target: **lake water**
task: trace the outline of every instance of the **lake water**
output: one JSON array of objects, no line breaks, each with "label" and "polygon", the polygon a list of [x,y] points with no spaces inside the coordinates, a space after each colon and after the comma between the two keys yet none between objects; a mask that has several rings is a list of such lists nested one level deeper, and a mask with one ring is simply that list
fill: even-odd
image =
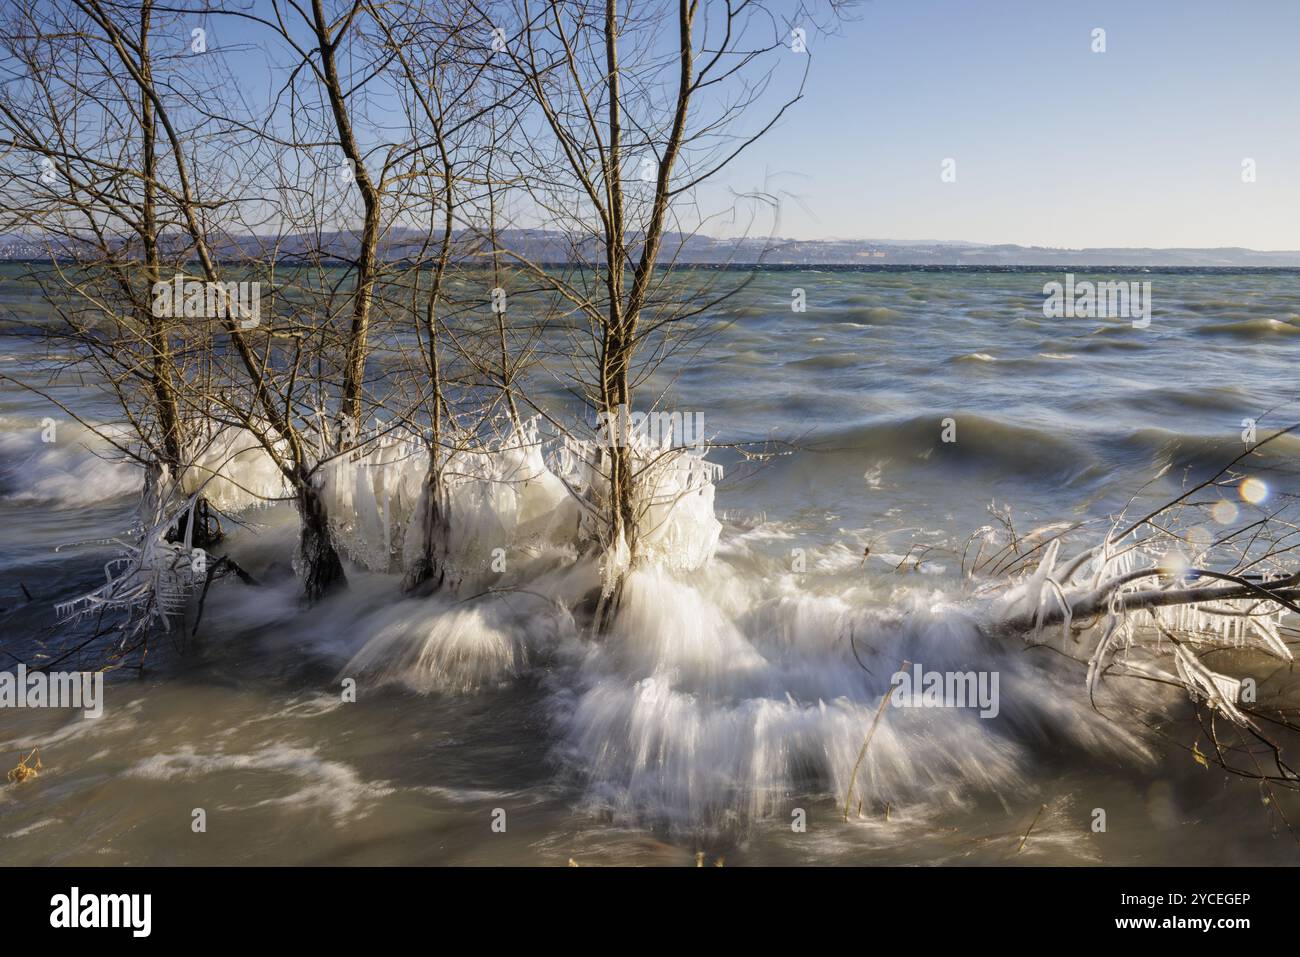
[{"label": "lake water", "polygon": [[[1297,864],[1300,852],[1257,785],[1199,766],[1187,751],[1197,732],[1181,699],[1144,692],[1137,712],[1089,708],[1081,666],[1013,639],[987,639],[971,624],[980,600],[962,580],[960,554],[971,533],[990,523],[989,506],[1012,507],[1017,529],[1094,519],[1097,536],[1132,497],[1173,497],[1188,475],[1202,477],[1239,453],[1246,418],[1262,432],[1300,419],[1295,393],[1300,339],[1300,277],[1293,273],[1148,272],[1077,277],[1150,281],[1154,309],[1147,329],[1125,319],[1045,318],[1043,285],[1065,276],[1041,271],[767,271],[708,318],[715,333],[680,374],[655,376],[645,394],[667,389],[673,407],[698,411],[716,443],[783,439],[782,455],[748,466],[725,448],[711,454],[729,468],[715,501],[723,527],[717,558],[696,573],[640,573],[615,633],[596,643],[523,595],[457,605],[451,597],[403,599],[396,578],[351,571],[349,591],[304,612],[288,567],[295,517],[284,508],[258,510],[227,544],[264,586],[221,585],[197,631],[157,639],[143,674],[110,674],[103,718],[89,721],[64,711],[0,710],[0,754],[7,769],[38,745],[44,770],[35,780],[0,788],[0,861],[9,864],[695,864],[851,863],[860,864]],[[120,534],[129,522],[140,477],[42,399],[0,382],[0,649],[31,661],[55,604],[101,582],[109,546],[55,547]],[[973,709],[887,709],[863,760],[848,822],[843,821],[846,785],[893,668],[905,659],[941,670],[997,670],[1001,713],[984,719]],[[418,634],[453,680],[360,685],[356,702],[342,701],[339,670],[384,628]],[[1300,492],[1293,466],[1300,446],[1289,438],[1272,447],[1266,502],[1238,504],[1242,522]],[[0,309],[39,324],[42,310],[13,267],[0,267]],[[0,374],[34,360],[36,347],[10,336],[0,341]],[[53,391],[96,422],[112,416],[71,381]],[[40,441],[45,416],[59,420],[58,442]],[[545,566],[537,579],[555,583],[565,570]],[[806,311],[791,311],[794,289],[805,290]],[[206,813],[206,832],[192,830],[195,808]]]}]

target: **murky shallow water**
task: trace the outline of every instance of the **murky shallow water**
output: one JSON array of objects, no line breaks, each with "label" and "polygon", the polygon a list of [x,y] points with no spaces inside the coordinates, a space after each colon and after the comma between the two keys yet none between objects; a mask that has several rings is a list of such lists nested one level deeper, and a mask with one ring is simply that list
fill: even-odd
[{"label": "murky shallow water", "polygon": [[[922,573],[896,574],[893,566],[913,543],[961,546],[992,500],[1013,505],[1024,525],[1109,515],[1168,461],[1202,469],[1238,447],[1242,420],[1276,409],[1261,425],[1291,423],[1300,301],[1295,275],[1151,275],[1157,308],[1149,331],[1112,321],[1043,319],[1041,285],[1056,275],[969,273],[778,273],[766,274],[728,307],[734,319],[672,388],[680,408],[701,410],[718,440],[800,436],[802,448],[758,470],[733,469],[717,494],[725,529],[714,565],[690,576],[642,575],[618,630],[595,646],[543,601],[520,594],[467,608],[442,599],[402,600],[395,580],[353,572],[350,592],[306,613],[298,606],[287,560],[292,517],[281,509],[254,513],[261,534],[239,533],[230,548],[266,587],[227,586],[210,597],[199,633],[157,643],[144,676],[111,675],[104,718],[86,721],[63,712],[0,711],[0,752],[7,766],[38,744],[44,768],[38,779],[0,789],[0,860],[6,863],[195,863],[694,864],[829,863],[1294,864],[1300,855],[1255,786],[1198,766],[1183,749],[1195,734],[1176,698],[1105,702],[1106,721],[1086,707],[1081,669],[1046,653],[982,639],[952,561],[936,556]],[[22,658],[51,619],[51,604],[92,586],[108,553],[93,547],[53,553],[55,545],[114,534],[129,516],[132,473],[92,457],[71,427],[53,447],[39,443],[40,402],[0,390],[0,618],[5,649]],[[868,752],[848,824],[841,820],[846,784],[890,671],[905,658],[935,669],[998,669],[1003,711],[988,721],[971,711],[888,709]],[[354,654],[381,632],[438,649],[448,682],[360,683],[356,702],[342,702],[339,687]],[[542,554],[526,573],[539,592],[578,592],[584,575]],[[1274,499],[1298,491],[1286,448],[1271,490]],[[788,311],[793,286],[808,289],[808,313]],[[957,443],[938,442],[942,418],[957,420]],[[1175,489],[1183,474],[1176,466],[1149,494]],[[1165,737],[1149,734],[1135,718],[1153,714]],[[1095,808],[1106,810],[1106,832],[1091,830]],[[191,830],[194,809],[206,812],[206,833]],[[791,570],[794,548],[804,549],[805,570]]]}]

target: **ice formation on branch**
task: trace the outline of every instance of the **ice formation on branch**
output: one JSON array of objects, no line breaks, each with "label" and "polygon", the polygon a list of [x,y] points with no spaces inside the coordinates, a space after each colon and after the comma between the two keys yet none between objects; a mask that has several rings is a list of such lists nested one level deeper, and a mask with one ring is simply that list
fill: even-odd
[{"label": "ice formation on branch", "polygon": [[[592,544],[602,545],[608,572],[628,563],[626,543],[603,542],[600,510],[608,495],[609,449],[569,436],[560,437],[548,458],[536,418],[479,445],[445,452],[441,467],[449,541],[445,543],[448,561],[463,572],[484,568],[495,549],[551,546],[582,551]],[[362,441],[356,453],[335,456],[318,469],[318,481],[335,543],[355,561],[373,571],[395,573],[407,569],[424,550],[421,502],[430,468],[429,452],[423,442],[393,433]],[[721,527],[713,515],[714,483],[721,478],[722,468],[705,460],[701,450],[657,446],[633,439],[642,553],[650,560],[680,570],[696,569],[713,557]]]},{"label": "ice formation on branch", "polygon": [[292,491],[282,471],[252,432],[242,428],[227,425],[219,427],[210,437],[189,450],[189,465],[183,472],[181,485],[186,494],[194,494],[202,487],[205,500],[218,511],[235,512],[254,506],[289,497]]},{"label": "ice formation on branch", "polygon": [[1160,549],[1158,542],[1131,534],[1117,538],[1109,536],[1103,544],[1058,566],[1059,539],[1049,543],[1035,569],[1005,595],[994,611],[994,621],[1027,631],[1035,642],[1041,641],[1047,621],[1060,624],[1060,650],[1077,655],[1077,643],[1089,639],[1087,686],[1093,693],[1109,662],[1125,662],[1139,649],[1146,653],[1139,670],[1145,675],[1182,686],[1193,700],[1199,700],[1241,726],[1252,723],[1240,708],[1241,680],[1208,667],[1200,655],[1209,650],[1252,650],[1290,662],[1294,655],[1279,633],[1288,610],[1284,594],[1269,589],[1278,577],[1257,576],[1258,583],[1225,573],[1191,567],[1187,560]]},{"label": "ice formation on branch", "polygon": [[[634,509],[639,519],[638,550],[641,561],[680,571],[696,570],[706,564],[715,554],[722,526],[714,515],[715,484],[723,478],[723,467],[705,459],[705,448],[672,447],[670,435],[657,441],[645,432],[626,435],[634,477]],[[606,597],[611,592],[613,581],[629,570],[630,551],[623,537],[609,543],[602,519],[608,502],[611,449],[599,443],[566,436],[552,462],[556,472],[583,505],[578,537],[585,542],[598,542],[605,546],[601,573]]]},{"label": "ice formation on branch", "polygon": [[[558,477],[546,465],[535,421],[477,447],[446,452],[440,464],[449,539],[444,545],[450,562],[465,572],[483,566],[495,548],[572,544],[577,526],[577,506]],[[429,452],[422,442],[392,434],[364,443],[356,454],[337,456],[319,468],[319,484],[335,542],[355,561],[376,572],[398,572],[407,569],[423,551],[423,517],[419,508],[430,466]]]},{"label": "ice formation on branch", "polygon": [[[163,466],[146,481],[135,534],[129,540],[111,539],[121,553],[105,564],[105,584],[90,592],[55,606],[60,624],[70,624],[107,613],[121,613],[124,617],[116,626],[127,640],[141,636],[154,624],[168,631],[174,622],[183,617],[190,595],[206,580],[208,555],[192,546],[197,501],[202,489],[175,507],[173,482]],[[166,540],[181,516],[189,516],[181,541]]]}]

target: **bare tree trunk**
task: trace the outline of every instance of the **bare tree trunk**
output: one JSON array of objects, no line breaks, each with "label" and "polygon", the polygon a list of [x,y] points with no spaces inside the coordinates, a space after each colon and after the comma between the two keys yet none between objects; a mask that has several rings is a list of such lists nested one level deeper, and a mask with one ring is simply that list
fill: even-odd
[{"label": "bare tree trunk", "polygon": [[403,586],[404,591],[413,591],[429,583],[432,590],[440,588],[446,580],[447,539],[449,528],[446,506],[446,494],[438,453],[435,447],[418,507],[422,512],[422,552],[412,565],[404,579]]},{"label": "bare tree trunk", "polygon": [[330,36],[329,25],[320,0],[312,0],[313,24],[318,40],[326,91],[342,149],[352,168],[364,205],[364,218],[353,303],[351,328],[344,363],[344,377],[340,408],[341,416],[359,430],[361,425],[362,401],[368,346],[368,338],[374,289],[381,207],[379,191],[366,168],[353,129],[344,92],[337,71],[335,51],[351,22],[350,16],[335,38]]},{"label": "bare tree trunk", "polygon": [[313,603],[347,584],[343,566],[331,539],[325,507],[309,478],[299,483],[297,502],[300,518],[299,571],[303,580],[305,597]]},{"label": "bare tree trunk", "polygon": [[[622,131],[617,0],[606,0],[605,39],[609,95],[608,117],[609,147],[605,178],[610,210],[606,232],[609,310],[602,343],[601,368],[601,411],[608,417],[632,410],[631,366],[637,343],[637,327],[658,256],[671,194],[672,171],[683,142],[693,83],[692,31],[696,5],[688,0],[679,0],[679,83],[670,134],[657,170],[655,193],[630,291],[624,292],[623,267],[627,254],[622,168]],[[633,453],[627,442],[617,441],[610,451],[609,496],[610,545],[625,548],[629,568],[638,558],[640,524],[637,509],[637,473]],[[609,605],[611,612],[619,606],[625,573],[620,570]]]},{"label": "bare tree trunk", "polygon": [[449,256],[453,202],[448,181],[446,209],[447,219],[442,240],[443,244],[435,269],[431,289],[426,304],[426,331],[428,339],[428,357],[432,391],[431,432],[429,442],[429,467],[418,508],[423,511],[422,532],[422,551],[406,575],[403,585],[404,589],[410,591],[436,578],[433,588],[439,587],[446,581],[445,559],[449,525],[446,510],[446,492],[442,471],[442,415],[444,398],[440,374],[437,327],[437,305]]},{"label": "bare tree trunk", "polygon": [[[149,53],[152,0],[143,0],[140,13],[139,53],[142,82],[139,92],[139,104],[142,140],[143,192],[140,232],[144,255],[147,288],[151,289],[161,278],[157,212],[157,132],[154,105],[148,91],[153,85],[152,65]],[[147,329],[151,360],[152,386],[161,437],[162,459],[173,481],[180,481],[185,464],[186,447],[173,373],[173,363],[168,335],[168,319],[154,316],[151,309],[146,309],[140,320]],[[183,541],[189,531],[192,546],[207,548],[222,537],[209,526],[207,503],[200,497],[192,508],[182,513],[168,536],[173,541]]]},{"label": "bare tree trunk", "polygon": [[[609,314],[603,337],[601,372],[602,380],[601,411],[608,416],[630,411],[629,369],[633,344],[627,334],[627,315],[624,309],[623,269],[625,258],[625,214],[622,177],[621,79],[618,54],[617,0],[606,0],[604,33],[609,89],[608,119],[609,131],[609,149],[604,178],[609,198],[610,213],[606,233],[606,260],[609,297]],[[636,518],[633,505],[634,479],[631,451],[620,435],[610,451],[609,497],[610,545],[616,547],[622,541],[631,562],[636,556]],[[612,604],[616,607],[621,596],[622,578],[620,574]]]}]

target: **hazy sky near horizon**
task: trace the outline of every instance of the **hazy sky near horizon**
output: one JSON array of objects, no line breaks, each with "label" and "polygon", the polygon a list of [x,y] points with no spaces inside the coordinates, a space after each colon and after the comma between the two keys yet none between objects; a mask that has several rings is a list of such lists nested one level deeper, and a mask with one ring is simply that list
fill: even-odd
[{"label": "hazy sky near horizon", "polygon": [[[812,68],[805,98],[730,170],[725,183],[735,189],[763,186],[799,197],[784,201],[776,234],[794,238],[928,239],[1052,246],[1242,246],[1260,249],[1300,249],[1300,0],[1170,0],[1065,2],[1061,0],[863,0],[835,36],[809,36]],[[1092,52],[1094,27],[1106,30],[1106,52]],[[941,181],[942,163],[955,159],[956,182]],[[1256,182],[1242,182],[1245,159],[1254,159]]]}]

